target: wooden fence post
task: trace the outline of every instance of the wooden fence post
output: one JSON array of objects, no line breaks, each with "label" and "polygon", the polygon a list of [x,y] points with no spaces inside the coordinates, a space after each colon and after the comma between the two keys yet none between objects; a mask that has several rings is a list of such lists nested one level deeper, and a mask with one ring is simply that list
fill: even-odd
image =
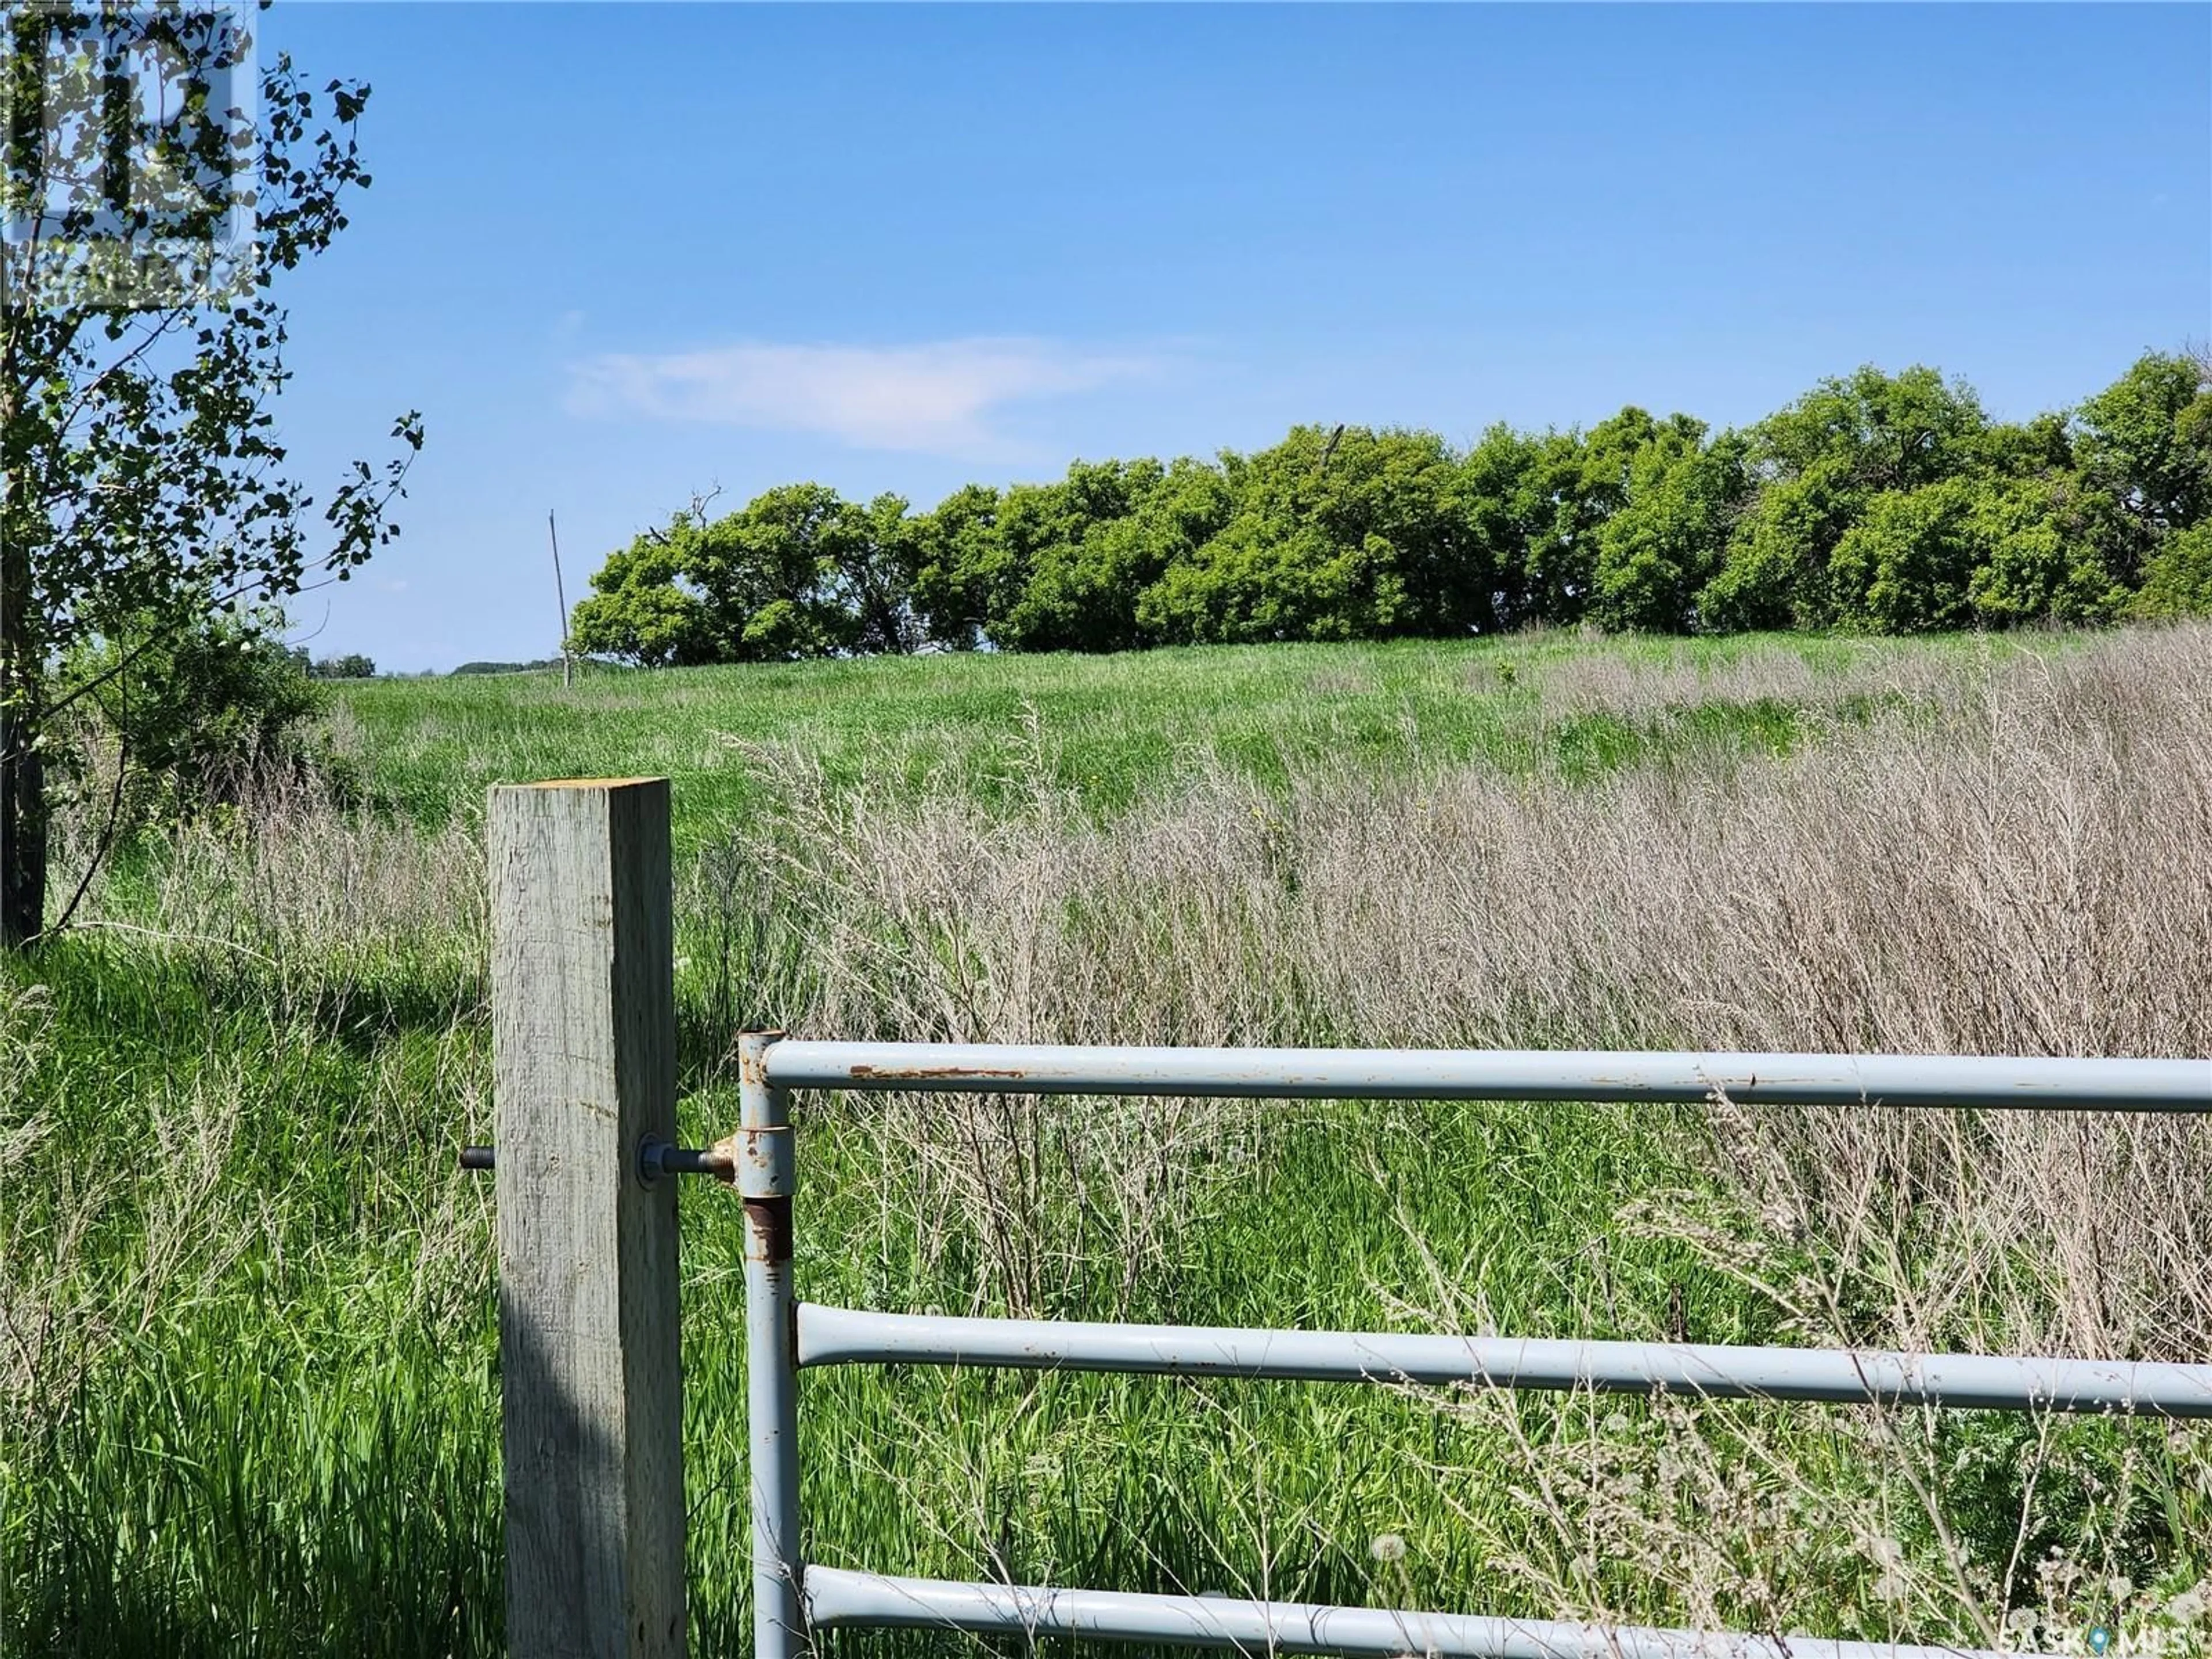
[{"label": "wooden fence post", "polygon": [[489,813],[507,1638],[512,1659],[670,1659],[686,1649],[675,1179],[641,1180],[641,1141],[675,1139],[676,1066],[668,783],[665,779],[570,781],[492,789]]}]

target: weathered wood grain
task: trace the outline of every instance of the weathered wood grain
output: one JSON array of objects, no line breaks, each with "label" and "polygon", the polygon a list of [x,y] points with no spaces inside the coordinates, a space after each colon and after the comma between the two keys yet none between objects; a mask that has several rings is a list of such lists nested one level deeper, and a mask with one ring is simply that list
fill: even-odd
[{"label": "weathered wood grain", "polygon": [[667,781],[649,779],[575,781],[493,789],[489,811],[508,1646],[514,1659],[665,1659],[686,1650],[675,1180],[643,1184],[637,1171],[640,1140],[675,1139],[676,1071]]}]

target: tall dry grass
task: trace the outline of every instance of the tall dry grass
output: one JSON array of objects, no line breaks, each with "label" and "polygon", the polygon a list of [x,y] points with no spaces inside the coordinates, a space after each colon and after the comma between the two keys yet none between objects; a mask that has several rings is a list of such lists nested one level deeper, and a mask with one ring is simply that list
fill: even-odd
[{"label": "tall dry grass", "polygon": [[[1101,823],[1051,789],[1041,763],[1026,811],[1010,816],[955,798],[829,789],[801,754],[753,750],[783,791],[778,823],[748,826],[720,878],[754,885],[744,903],[793,906],[820,943],[802,1017],[825,1026],[1034,1037],[1255,1041],[1325,1036],[1378,1042],[1650,1043],[1975,1052],[2122,1054],[2204,1049],[2212,1018],[2197,980],[2212,949],[2212,634],[2196,629],[2124,635],[2070,653],[1959,660],[1899,706],[1820,728],[1796,756],[1771,763],[1625,769],[1589,784],[1458,768],[1402,783],[1308,774],[1283,795],[1208,771],[1127,815]],[[1620,666],[1625,705],[1645,701]],[[1580,703],[1594,669],[1575,665]]]},{"label": "tall dry grass", "polygon": [[[228,964],[261,975],[280,1016],[300,997],[321,998],[339,1018],[349,999],[405,984],[452,996],[459,986],[480,987],[488,951],[488,913],[480,828],[471,814],[426,833],[405,819],[349,807],[311,775],[286,774],[248,781],[237,800],[141,837],[95,875],[72,927],[80,933],[179,959]],[[72,885],[95,835],[72,815],[62,823],[60,870]]]},{"label": "tall dry grass", "polygon": [[[1804,642],[1759,641],[1721,654],[1686,649],[1652,658],[1607,650],[1577,652],[1549,660],[1534,683],[1540,708],[1553,719],[1598,713],[1632,718],[1662,716],[1705,703],[1770,703],[1820,709],[1856,704],[1918,704],[1950,708],[1972,682],[1973,673],[1961,672],[1960,643],[1838,639],[1821,641],[1814,652]],[[1981,663],[2018,651],[2014,642],[1991,635],[1966,647]],[[1470,681],[1480,689],[1493,689],[1510,665],[1488,661],[1470,672]]]},{"label": "tall dry grass", "polygon": [[[1098,823],[1041,781],[1012,817],[956,799],[830,792],[800,755],[756,751],[784,793],[778,821],[747,830],[699,901],[751,908],[757,958],[787,964],[769,1015],[808,1031],[1024,1041],[1710,1048],[2087,1054],[2212,1054],[2212,631],[2191,628],[2116,635],[2071,652],[1966,655],[1860,724],[1838,719],[1783,761],[1624,769],[1590,783],[1457,768],[1401,783],[1311,775],[1278,794],[1213,771],[1122,817]],[[1959,1231],[1957,1268],[1920,1285],[1919,1325],[1979,1322],[1986,1340],[2013,1345],[2193,1356],[2212,1349],[2212,1146],[2193,1122],[2110,1117],[1721,1111],[1712,1132],[1753,1210],[1795,1233],[1832,1233],[1858,1255],[1873,1212],[1930,1206]],[[1616,689],[1624,706],[1644,698],[1632,669]]]}]

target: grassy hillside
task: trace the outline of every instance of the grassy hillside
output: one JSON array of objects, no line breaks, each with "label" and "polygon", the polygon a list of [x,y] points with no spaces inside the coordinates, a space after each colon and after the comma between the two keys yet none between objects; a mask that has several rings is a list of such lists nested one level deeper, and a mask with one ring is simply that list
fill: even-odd
[{"label": "grassy hillside", "polygon": [[[1401,775],[1412,766],[1477,763],[1518,773],[1556,767],[1571,775],[1706,738],[1771,750],[1790,742],[1804,714],[1893,691],[1901,665],[1954,659],[1965,647],[1952,639],[1907,645],[1769,635],[1588,643],[1565,634],[1488,642],[1200,648],[1102,656],[963,654],[644,672],[595,667],[570,689],[554,673],[375,682],[345,688],[337,731],[392,799],[431,819],[479,803],[484,784],[517,778],[652,774],[674,778],[680,841],[694,843],[759,799],[753,746],[775,744],[803,757],[836,786],[866,781],[915,794],[961,793],[1001,805],[1045,784],[1111,811],[1214,763],[1273,784],[1324,765]],[[1641,678],[1633,707],[1612,694],[1626,678]]]},{"label": "grassy hillside", "polygon": [[[663,771],[676,778],[684,1129],[712,1139],[735,1116],[728,1048],[736,1030],[1044,1040],[1856,1047],[1965,1051],[2212,1054],[2212,635],[2200,629],[2023,643],[1765,641],[1255,648],[1075,659],[982,656],[660,674],[387,683],[348,688],[331,724],[370,805],[295,790],[142,848],[103,885],[84,931],[0,981],[1,1653],[489,1655],[500,1650],[497,1394],[488,1190],[453,1155],[489,1128],[479,805],[495,780]],[[800,1292],[829,1303],[1219,1322],[1944,1346],[2202,1358],[2212,1341],[2212,1139],[2196,1123],[1565,1107],[884,1098],[801,1102]],[[2022,1645],[2111,1623],[2131,1643],[2202,1650],[2193,1586],[2212,1570],[2212,1433],[2155,1425],[1131,1379],[851,1371],[809,1377],[804,1395],[811,1554],[902,1571]],[[684,1194],[684,1325],[695,1652],[743,1652],[743,1384],[735,1200],[704,1187]],[[923,1651],[912,1636],[836,1650]]]}]

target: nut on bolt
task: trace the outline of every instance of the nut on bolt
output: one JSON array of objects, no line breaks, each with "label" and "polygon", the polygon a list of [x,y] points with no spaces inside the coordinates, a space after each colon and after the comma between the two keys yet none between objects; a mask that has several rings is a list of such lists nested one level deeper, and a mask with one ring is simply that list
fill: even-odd
[{"label": "nut on bolt", "polygon": [[[666,1174],[696,1174],[714,1176],[726,1182],[733,1178],[734,1166],[729,1152],[723,1148],[690,1148],[676,1146],[649,1136],[639,1144],[639,1177],[648,1184]],[[489,1171],[495,1169],[495,1147],[489,1146],[466,1146],[460,1150],[459,1168],[471,1171]]]}]

